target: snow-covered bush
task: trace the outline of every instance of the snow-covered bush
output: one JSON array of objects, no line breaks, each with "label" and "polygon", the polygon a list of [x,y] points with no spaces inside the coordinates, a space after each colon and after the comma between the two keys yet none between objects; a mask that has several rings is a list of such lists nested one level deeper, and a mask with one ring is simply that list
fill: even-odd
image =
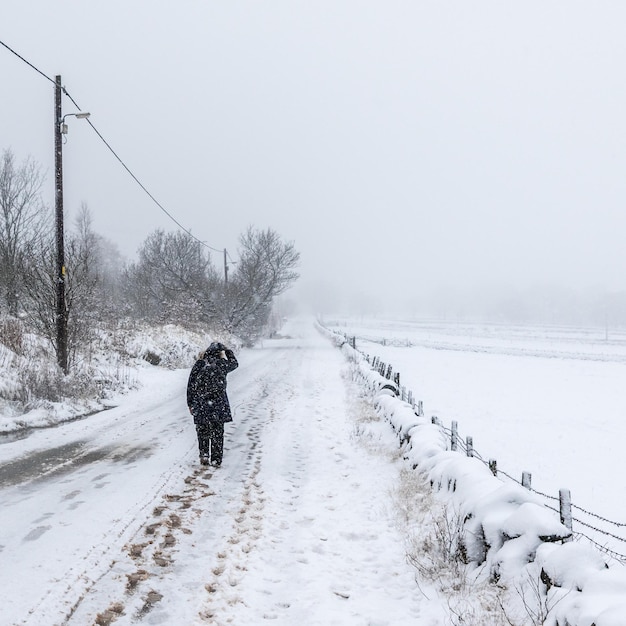
[{"label": "snow-covered bush", "polygon": [[[36,335],[12,331],[21,327],[17,326],[9,325],[13,330],[5,336],[5,345],[0,340],[0,432],[9,432],[32,426],[49,425],[101,409],[113,395],[126,392],[137,387],[136,367],[149,367],[148,363],[171,369],[180,368],[191,368],[199,353],[215,339],[239,348],[239,343],[234,337],[214,336],[169,324],[156,327],[135,323],[120,323],[116,328],[106,325],[93,329],[92,338],[83,353],[74,353],[70,373],[63,375],[47,342]],[[21,352],[17,353],[8,347],[7,343],[20,348]]]}]

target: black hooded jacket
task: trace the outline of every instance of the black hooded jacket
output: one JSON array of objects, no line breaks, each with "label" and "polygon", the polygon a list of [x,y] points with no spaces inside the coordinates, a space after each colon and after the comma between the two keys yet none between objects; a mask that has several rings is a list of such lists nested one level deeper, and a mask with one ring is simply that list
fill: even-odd
[{"label": "black hooded jacket", "polygon": [[[226,389],[227,385],[226,375],[238,367],[238,362],[232,351],[220,345],[220,350],[210,349],[194,364],[189,377],[187,388],[187,403],[194,418],[194,424],[206,424],[213,421],[224,423],[232,421],[232,417]],[[226,359],[219,356],[222,349],[225,353]]]}]

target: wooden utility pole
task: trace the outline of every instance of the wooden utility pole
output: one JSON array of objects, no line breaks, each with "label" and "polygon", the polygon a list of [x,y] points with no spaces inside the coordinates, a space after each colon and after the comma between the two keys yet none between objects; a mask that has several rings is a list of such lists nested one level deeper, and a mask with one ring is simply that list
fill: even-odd
[{"label": "wooden utility pole", "polygon": [[64,374],[68,374],[67,325],[64,244],[63,201],[62,143],[61,125],[63,120],[62,115],[62,91],[61,76],[57,74],[55,85],[55,104],[54,127],[55,151],[55,204],[56,226],[56,247],[57,251],[56,266],[56,341],[57,361]]},{"label": "wooden utility pole", "polygon": [[227,253],[227,249],[225,248],[223,252],[224,258],[224,272],[225,286],[229,285],[228,284],[228,272]]}]

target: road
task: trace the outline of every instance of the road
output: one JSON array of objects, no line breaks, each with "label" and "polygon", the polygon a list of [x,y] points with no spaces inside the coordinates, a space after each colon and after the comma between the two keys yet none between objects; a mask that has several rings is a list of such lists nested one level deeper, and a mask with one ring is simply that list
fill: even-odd
[{"label": "road", "polygon": [[156,371],[147,385],[116,408],[0,446],[0,494],[2,505],[0,540],[2,611],[6,625],[75,624],[258,624],[270,619],[272,624],[362,624],[411,624],[421,612],[414,579],[391,515],[379,498],[395,481],[398,469],[384,457],[372,459],[354,447],[354,408],[347,397],[343,355],[309,325],[294,326],[292,335],[239,354],[240,368],[229,376],[229,393],[236,421],[227,427],[224,465],[216,471],[198,467],[195,435],[183,395],[188,371]]}]

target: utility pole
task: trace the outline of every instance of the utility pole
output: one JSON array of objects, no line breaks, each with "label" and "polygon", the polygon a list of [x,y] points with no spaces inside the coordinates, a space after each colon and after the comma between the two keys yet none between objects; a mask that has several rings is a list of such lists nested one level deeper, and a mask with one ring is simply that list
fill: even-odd
[{"label": "utility pole", "polygon": [[68,374],[67,337],[68,333],[67,322],[65,272],[64,245],[63,200],[62,144],[61,126],[63,121],[62,112],[62,91],[61,76],[57,74],[55,85],[55,112],[54,119],[55,157],[55,204],[56,226],[56,246],[57,250],[56,267],[56,341],[57,361],[64,374]]},{"label": "utility pole", "polygon": [[223,252],[224,256],[224,269],[225,287],[227,287],[228,283],[228,272],[227,253],[227,249],[225,248]]}]

